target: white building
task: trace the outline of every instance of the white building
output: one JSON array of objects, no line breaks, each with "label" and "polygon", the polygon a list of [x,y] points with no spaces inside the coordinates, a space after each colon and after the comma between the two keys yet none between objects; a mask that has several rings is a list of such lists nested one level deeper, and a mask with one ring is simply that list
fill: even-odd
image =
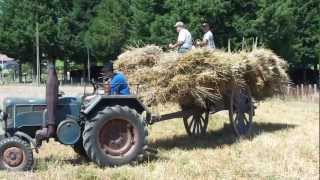
[{"label": "white building", "polygon": [[5,71],[8,70],[17,70],[18,66],[18,63],[12,58],[11,58],[4,54],[0,54],[0,65],[1,69]]}]

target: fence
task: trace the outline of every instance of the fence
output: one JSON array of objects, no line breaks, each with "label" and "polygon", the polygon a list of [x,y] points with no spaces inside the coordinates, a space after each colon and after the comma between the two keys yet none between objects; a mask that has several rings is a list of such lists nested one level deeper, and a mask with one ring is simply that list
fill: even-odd
[{"label": "fence", "polygon": [[303,84],[299,84],[301,85],[288,85],[287,90],[287,97],[291,97],[299,99],[304,99],[312,101],[319,101],[319,89],[317,85],[315,84],[307,84],[309,85]]}]

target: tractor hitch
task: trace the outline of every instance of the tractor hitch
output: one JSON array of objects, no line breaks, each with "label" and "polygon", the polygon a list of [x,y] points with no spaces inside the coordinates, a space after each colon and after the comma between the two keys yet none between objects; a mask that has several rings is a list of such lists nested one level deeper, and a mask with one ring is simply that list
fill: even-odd
[{"label": "tractor hitch", "polygon": [[150,124],[157,123],[155,122],[160,122],[173,119],[180,118],[187,116],[189,116],[194,112],[190,110],[181,110],[183,111],[179,111],[175,112],[162,115],[152,115],[151,118]]}]

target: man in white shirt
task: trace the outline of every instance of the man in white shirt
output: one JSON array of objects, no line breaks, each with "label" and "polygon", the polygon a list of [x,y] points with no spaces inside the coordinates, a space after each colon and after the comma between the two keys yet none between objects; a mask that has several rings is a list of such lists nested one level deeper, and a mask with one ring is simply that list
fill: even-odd
[{"label": "man in white shirt", "polygon": [[214,49],[216,48],[215,46],[213,34],[210,29],[210,27],[208,23],[203,23],[202,25],[202,29],[205,34],[204,34],[202,42],[198,42],[198,45],[202,47],[205,47]]},{"label": "man in white shirt", "polygon": [[178,48],[178,52],[181,53],[185,53],[192,49],[192,38],[191,34],[185,27],[184,23],[182,22],[178,22],[175,24],[176,30],[179,33],[177,42],[174,44],[170,44],[169,47],[173,49],[176,48]]}]

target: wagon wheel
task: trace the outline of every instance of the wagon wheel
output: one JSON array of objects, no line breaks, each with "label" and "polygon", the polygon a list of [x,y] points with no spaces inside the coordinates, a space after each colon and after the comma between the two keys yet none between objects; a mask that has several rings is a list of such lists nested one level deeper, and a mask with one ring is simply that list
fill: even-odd
[{"label": "wagon wheel", "polygon": [[254,111],[254,106],[253,106],[251,93],[249,89],[245,87],[240,87],[242,88],[235,88],[232,92],[230,100],[229,114],[229,118],[231,123],[233,127],[234,132],[238,137],[247,136],[250,132],[252,128],[252,122]]},{"label": "wagon wheel", "polygon": [[188,134],[189,135],[193,136],[197,136],[206,134],[208,123],[209,115],[209,111],[203,111],[201,112],[193,112],[193,114],[186,116],[183,117],[184,125],[186,130]]}]

